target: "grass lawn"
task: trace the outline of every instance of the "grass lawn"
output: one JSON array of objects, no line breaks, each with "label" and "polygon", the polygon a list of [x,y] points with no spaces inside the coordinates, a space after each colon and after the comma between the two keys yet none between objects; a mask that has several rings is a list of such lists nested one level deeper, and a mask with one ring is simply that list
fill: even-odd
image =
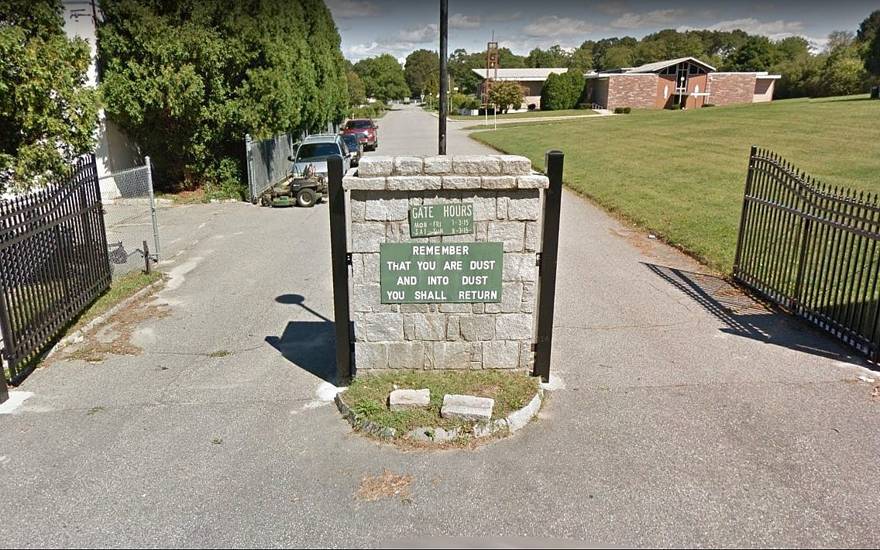
[{"label": "grass lawn", "polygon": [[[598,114],[596,112],[588,109],[571,109],[567,110],[545,111],[539,110],[504,114],[500,114],[496,117],[500,120],[504,119],[537,118],[568,116],[586,116]],[[484,115],[473,116],[465,115],[450,115],[448,119],[460,121],[477,121],[486,119]],[[489,117],[490,121],[494,118],[490,113]]]},{"label": "grass lawn", "polygon": [[729,274],[733,262],[750,146],[754,144],[775,151],[802,170],[829,184],[880,193],[880,101],[870,101],[865,95],[839,98],[783,100],[770,103],[679,111],[634,111],[631,115],[532,124],[472,134],[475,138],[507,153],[526,155],[537,168],[543,168],[545,151],[558,148],[565,153],[564,181],[568,186],[592,198],[603,207],[679,246],[715,270]]},{"label": "grass lawn", "polygon": [[[473,424],[461,421],[441,418],[440,412],[445,394],[462,394],[494,398],[493,419],[503,418],[528,404],[538,392],[538,380],[524,374],[488,370],[477,371],[434,372],[430,371],[402,371],[358,376],[341,398],[358,416],[372,421],[384,427],[394,428],[400,436],[418,427],[440,427],[448,430]],[[401,389],[417,389],[428,388],[430,392],[430,408],[418,409],[403,411],[390,411],[387,405],[388,397],[395,386]]]}]

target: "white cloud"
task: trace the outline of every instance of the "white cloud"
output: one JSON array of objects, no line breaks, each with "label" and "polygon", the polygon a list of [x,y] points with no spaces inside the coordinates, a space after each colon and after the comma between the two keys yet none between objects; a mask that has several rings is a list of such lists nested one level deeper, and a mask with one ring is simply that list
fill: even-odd
[{"label": "white cloud", "polygon": [[663,25],[674,21],[678,18],[684,17],[689,12],[681,9],[661,9],[642,13],[627,12],[621,15],[610,23],[611,27],[621,29],[635,29],[647,27],[653,27]]},{"label": "white cloud", "polygon": [[594,25],[584,20],[565,17],[559,17],[554,15],[542,17],[524,27],[523,32],[529,36],[536,37],[541,37],[575,35],[587,34],[596,30]]},{"label": "white cloud", "polygon": [[493,22],[509,22],[521,20],[523,17],[523,13],[519,11],[507,13],[503,12],[495,12],[485,17],[486,21]]},{"label": "white cloud", "polygon": [[449,27],[455,29],[473,29],[481,27],[481,20],[480,16],[471,16],[457,13],[449,16]]},{"label": "white cloud", "polygon": [[679,27],[678,31],[684,31],[696,28],[700,28],[708,30],[725,31],[742,30],[750,34],[764,35],[774,40],[779,40],[788,37],[803,34],[804,24],[800,21],[787,21],[783,20],[769,21],[762,21],[755,18],[742,18],[738,19],[721,21],[712,25],[703,27]]},{"label": "white cloud", "polygon": [[357,44],[346,48],[345,52],[347,57],[359,58],[368,56],[372,54],[377,53],[378,43],[374,41],[368,44]]},{"label": "white cloud", "polygon": [[439,29],[438,24],[434,23],[403,30],[401,30],[398,34],[397,38],[402,42],[417,44],[435,41],[439,38]]},{"label": "white cloud", "polygon": [[327,0],[327,5],[335,17],[342,18],[369,17],[380,15],[380,10],[373,2],[366,0]]}]

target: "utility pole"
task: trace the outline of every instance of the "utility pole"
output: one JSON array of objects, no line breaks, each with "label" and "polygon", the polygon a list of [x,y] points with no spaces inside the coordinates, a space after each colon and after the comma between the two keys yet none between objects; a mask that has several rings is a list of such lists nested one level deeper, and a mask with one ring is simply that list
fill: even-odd
[{"label": "utility pole", "polygon": [[448,91],[447,49],[448,51],[448,0],[440,0],[440,76],[439,121],[439,155],[446,155],[447,151],[446,143],[447,131]]}]

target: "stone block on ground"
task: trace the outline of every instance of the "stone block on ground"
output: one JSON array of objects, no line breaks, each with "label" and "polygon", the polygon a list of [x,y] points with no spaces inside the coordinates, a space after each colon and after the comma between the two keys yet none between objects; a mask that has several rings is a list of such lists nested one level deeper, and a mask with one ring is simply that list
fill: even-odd
[{"label": "stone block on ground", "polygon": [[398,389],[391,392],[389,398],[389,407],[391,411],[411,410],[409,409],[428,407],[430,404],[430,389],[420,389],[416,390],[410,389]]},{"label": "stone block on ground", "polygon": [[465,395],[446,394],[444,397],[440,415],[444,418],[452,418],[473,421],[487,421],[491,419],[494,403],[494,399]]}]

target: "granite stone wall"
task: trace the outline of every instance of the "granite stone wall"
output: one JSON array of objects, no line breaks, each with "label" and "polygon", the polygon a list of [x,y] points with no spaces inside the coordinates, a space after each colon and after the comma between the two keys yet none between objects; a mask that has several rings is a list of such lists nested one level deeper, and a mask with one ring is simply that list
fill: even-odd
[{"label": "granite stone wall", "polygon": [[[536,314],[537,252],[540,247],[542,192],[548,185],[547,177],[532,173],[530,161],[524,157],[501,155],[477,156],[395,157],[364,157],[355,175],[345,177],[343,185],[350,194],[352,273],[351,313],[355,328],[355,365],[357,369],[531,369],[533,358],[531,349]],[[386,242],[450,243],[455,242],[503,242],[503,268],[502,299],[499,303],[382,304],[380,294],[380,244]],[[408,212],[411,205],[455,203],[473,203],[474,225],[472,234],[422,238],[410,238]]]}]

